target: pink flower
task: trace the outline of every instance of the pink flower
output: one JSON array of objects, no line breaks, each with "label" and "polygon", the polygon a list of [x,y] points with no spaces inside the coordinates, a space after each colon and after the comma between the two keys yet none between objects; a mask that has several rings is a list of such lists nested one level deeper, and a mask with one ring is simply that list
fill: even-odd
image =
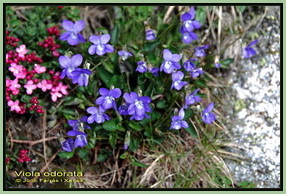
[{"label": "pink flower", "polygon": [[60,92],[64,95],[67,95],[68,93],[66,89],[69,87],[67,85],[63,85],[63,84],[61,81],[57,87]]},{"label": "pink flower", "polygon": [[63,96],[63,95],[67,95],[68,94],[67,90],[66,90],[68,86],[67,85],[63,85],[62,81],[61,83],[60,81],[59,83],[56,87],[52,88],[51,95],[52,101],[55,102],[57,101],[57,98],[59,98]]},{"label": "pink flower", "polygon": [[58,98],[62,97],[62,94],[58,91],[52,91],[51,93],[51,97],[53,102],[56,102],[58,97],[60,97]]},{"label": "pink flower", "polygon": [[20,86],[22,85],[18,84],[18,79],[14,79],[14,80],[10,82],[10,88],[13,92],[13,90],[18,90],[18,88],[22,87]]},{"label": "pink flower", "polygon": [[44,73],[46,71],[46,67],[40,66],[42,65],[35,64],[34,69],[36,72],[37,73]]},{"label": "pink flower", "polygon": [[19,79],[23,79],[25,78],[27,73],[27,69],[21,65],[17,65],[16,63],[11,63],[10,68],[9,66],[9,71],[12,72],[15,77]]},{"label": "pink flower", "polygon": [[28,95],[32,94],[33,90],[35,90],[37,87],[38,86],[34,84],[32,80],[29,80],[26,85],[23,86],[26,88],[26,91]]},{"label": "pink flower", "polygon": [[16,52],[20,53],[19,54],[19,57],[24,58],[25,54],[29,51],[26,49],[26,45],[23,44],[22,46],[21,44],[19,48],[16,48]]},{"label": "pink flower", "polygon": [[43,92],[44,91],[45,93],[45,91],[53,89],[52,88],[52,84],[48,83],[47,80],[41,80],[43,81],[37,84],[38,88],[41,88]]},{"label": "pink flower", "polygon": [[20,65],[18,65],[15,63],[11,63],[9,69],[9,71],[13,73],[14,75],[14,76],[18,74],[19,74],[19,73],[22,69]]},{"label": "pink flower", "polygon": [[20,112],[21,111],[21,107],[19,105],[19,100],[15,101],[15,102],[11,100],[9,100],[7,104],[8,104],[9,107],[10,105],[10,111]]},{"label": "pink flower", "polygon": [[10,79],[6,79],[6,87],[9,88],[10,86],[12,81]]}]

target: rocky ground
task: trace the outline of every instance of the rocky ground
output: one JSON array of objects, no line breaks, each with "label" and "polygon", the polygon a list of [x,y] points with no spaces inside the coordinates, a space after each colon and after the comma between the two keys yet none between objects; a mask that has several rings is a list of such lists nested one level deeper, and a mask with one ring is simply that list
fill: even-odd
[{"label": "rocky ground", "polygon": [[233,90],[232,98],[234,103],[231,107],[235,107],[229,117],[230,122],[229,125],[234,138],[234,142],[246,148],[237,152],[247,157],[249,161],[240,162],[228,161],[228,165],[234,176],[237,182],[246,181],[250,181],[255,183],[258,188],[276,188],[280,187],[280,12],[279,7],[270,7],[265,18],[262,22],[259,29],[256,31],[259,36],[259,43],[254,47],[258,54],[250,59],[243,59],[237,63],[229,77],[229,84]]}]

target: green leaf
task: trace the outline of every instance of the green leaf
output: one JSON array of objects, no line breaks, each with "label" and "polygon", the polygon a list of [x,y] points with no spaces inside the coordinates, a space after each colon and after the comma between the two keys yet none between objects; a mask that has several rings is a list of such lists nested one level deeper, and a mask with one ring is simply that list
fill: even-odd
[{"label": "green leaf", "polygon": [[89,157],[88,153],[89,155],[89,151],[84,149],[79,149],[78,153],[79,157],[85,161],[86,161],[89,159],[88,155]]},{"label": "green leaf", "polygon": [[166,100],[161,100],[157,102],[156,107],[162,109],[166,107],[167,107]]},{"label": "green leaf", "polygon": [[219,63],[221,63],[221,68],[229,68],[230,64],[233,63],[234,59],[233,58],[230,58],[223,60]]},{"label": "green leaf", "polygon": [[208,87],[205,82],[205,81],[201,79],[199,80],[195,80],[194,83],[197,87],[201,88],[205,88]]},{"label": "green leaf", "polygon": [[128,125],[130,127],[133,129],[135,129],[137,131],[141,131],[142,130],[142,126],[139,124],[133,121],[130,121]]},{"label": "green leaf", "polygon": [[145,168],[149,167],[143,163],[139,161],[133,156],[131,157],[130,158],[132,163],[131,164],[131,165],[144,168]]},{"label": "green leaf", "polygon": [[112,77],[112,74],[107,71],[103,68],[99,68],[98,74],[102,81],[105,83],[106,87],[108,87],[109,89],[110,85],[110,81]]},{"label": "green leaf", "polygon": [[58,155],[59,157],[67,159],[72,158],[74,156],[74,152],[69,152],[61,151],[63,152],[59,152]]},{"label": "green leaf", "polygon": [[184,120],[188,120],[189,118],[193,117],[194,113],[195,112],[191,109],[187,109],[186,111],[185,109],[185,115]]},{"label": "green leaf", "polygon": [[198,137],[198,136],[194,127],[192,124],[193,123],[188,122],[189,126],[189,127],[185,129],[190,135],[196,138]]},{"label": "green leaf", "polygon": [[65,114],[74,116],[75,112],[74,110],[65,108],[60,111],[64,114]]},{"label": "green leaf", "polygon": [[30,101],[31,97],[27,95],[23,95],[21,98],[21,101],[26,103]]},{"label": "green leaf", "polygon": [[113,74],[114,74],[115,68],[113,64],[109,62],[103,62],[103,67],[109,72]]},{"label": "green leaf", "polygon": [[121,77],[118,75],[113,75],[111,80],[110,81],[111,86],[112,85],[116,88],[122,88],[121,81]]},{"label": "green leaf", "polygon": [[120,159],[126,159],[129,155],[129,153],[128,152],[124,152],[124,153],[120,155]]},{"label": "green leaf", "polygon": [[245,11],[246,7],[247,6],[235,6],[236,10],[241,13],[243,13]]},{"label": "green leaf", "polygon": [[116,23],[112,31],[111,32],[111,41],[112,45],[115,45],[117,42],[119,35],[119,25],[117,24]]},{"label": "green leaf", "polygon": [[120,128],[117,124],[118,124],[118,120],[117,119],[113,119],[108,121],[107,121],[103,123],[103,128],[108,131],[115,131]]},{"label": "green leaf", "polygon": [[118,139],[118,134],[117,133],[113,133],[111,134],[110,134],[109,138],[109,142],[112,148],[115,149],[116,145],[117,137]]},{"label": "green leaf", "polygon": [[198,6],[197,10],[196,11],[196,20],[200,22],[201,25],[204,25],[205,24],[207,15],[206,16],[206,11],[204,6]]},{"label": "green leaf", "polygon": [[147,53],[151,52],[162,43],[158,40],[154,42],[148,42],[144,45],[143,50],[143,52]]},{"label": "green leaf", "polygon": [[134,152],[135,151],[137,150],[139,146],[141,141],[139,140],[141,139],[139,139],[133,135],[130,135],[130,140],[129,149]]}]

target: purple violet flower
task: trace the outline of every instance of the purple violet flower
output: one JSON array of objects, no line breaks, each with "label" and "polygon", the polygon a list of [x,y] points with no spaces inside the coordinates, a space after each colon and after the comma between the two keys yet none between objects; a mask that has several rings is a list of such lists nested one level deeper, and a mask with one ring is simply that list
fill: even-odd
[{"label": "purple violet flower", "polygon": [[99,94],[102,95],[101,97],[97,98],[98,99],[94,102],[98,105],[100,105],[101,108],[105,110],[109,109],[113,107],[116,111],[117,109],[115,99],[120,97],[121,95],[122,94],[120,89],[118,88],[113,89],[109,90],[105,88],[100,88],[99,90]]},{"label": "purple violet flower", "polygon": [[71,57],[72,58],[65,56],[60,56],[58,60],[59,60],[60,66],[63,70],[60,77],[63,79],[66,75],[68,78],[72,78],[73,77],[72,73],[75,69],[76,67],[80,66],[83,60],[83,58],[81,54],[77,54]]},{"label": "purple violet flower", "polygon": [[78,127],[79,124],[79,121],[77,120],[68,120],[68,125],[72,127],[74,131],[75,130],[78,130],[79,125]]},{"label": "purple violet flower", "polygon": [[136,69],[136,71],[140,72],[141,73],[145,73],[147,70],[147,66],[145,62],[144,61],[140,61],[136,63],[138,64],[136,65],[138,65]]},{"label": "purple violet flower", "polygon": [[194,70],[196,67],[196,65],[191,61],[197,61],[197,59],[190,59],[184,62],[184,69],[189,72],[190,71]]},{"label": "purple violet flower", "polygon": [[129,104],[127,103],[125,103],[121,105],[118,109],[119,114],[124,115],[129,115],[128,110]]},{"label": "purple violet flower", "polygon": [[88,109],[87,107],[87,112],[92,115],[88,117],[87,121],[90,125],[91,124],[95,122],[98,123],[102,123],[106,121],[104,120],[110,120],[109,116],[103,112],[106,111],[100,107],[96,108],[97,107],[89,107]]},{"label": "purple violet flower", "polygon": [[164,71],[165,73],[170,74],[176,69],[180,69],[181,67],[181,66],[178,62],[180,61],[181,57],[179,54],[172,54],[169,49],[164,49],[163,54],[164,62],[162,64],[160,68],[160,71]]},{"label": "purple violet flower", "polygon": [[69,138],[69,139],[62,142],[61,145],[62,143],[62,148],[63,150],[68,152],[72,152],[74,148],[74,140],[71,138]]},{"label": "purple violet flower", "polygon": [[127,59],[128,57],[133,56],[130,52],[123,50],[119,51],[118,50],[118,55],[121,56],[121,57],[123,61]]},{"label": "purple violet flower", "polygon": [[80,32],[84,29],[85,25],[85,23],[83,20],[77,21],[74,23],[70,21],[66,20],[63,20],[62,24],[63,28],[68,32],[65,32],[61,35],[59,39],[64,41],[68,40],[66,41],[71,45],[76,45],[80,42],[85,42],[84,37],[78,32]]},{"label": "purple violet flower", "polygon": [[195,29],[197,29],[201,27],[201,25],[198,21],[194,20],[195,16],[195,11],[193,7],[191,7],[189,12],[187,13],[183,13],[185,14],[181,15],[181,20],[183,23],[181,31],[187,32],[191,32]]},{"label": "purple violet flower", "polygon": [[216,115],[213,113],[210,112],[212,111],[214,107],[214,103],[210,103],[203,111],[202,114],[202,118],[203,122],[207,123],[205,124],[210,124],[216,120]]},{"label": "purple violet flower", "polygon": [[222,67],[221,66],[221,63],[217,62],[216,64],[215,62],[215,67],[218,68]]},{"label": "purple violet flower", "polygon": [[68,131],[67,134],[70,136],[76,136],[76,138],[74,142],[74,148],[86,146],[84,145],[87,145],[87,140],[86,138],[87,134],[81,131],[75,130],[70,130],[72,131]]},{"label": "purple violet flower", "polygon": [[203,72],[202,68],[196,68],[191,71],[190,72],[190,76],[194,78],[195,78],[203,74]]},{"label": "purple violet flower", "polygon": [[186,32],[181,32],[182,36],[182,42],[185,42],[183,43],[188,44],[195,40],[198,40],[198,37],[196,33],[192,32],[184,31]]},{"label": "purple violet flower", "polygon": [[156,35],[154,30],[150,29],[152,30],[147,30],[146,33],[146,40],[151,41],[156,39]]},{"label": "purple violet flower", "polygon": [[132,115],[130,119],[131,120],[135,119],[136,120],[141,120],[145,118],[151,118],[145,113],[147,112],[151,112],[151,108],[149,106],[150,101],[151,103],[151,98],[146,96],[141,96],[140,98],[136,92],[131,92],[130,94],[128,93],[124,93],[123,97],[129,105],[127,110],[129,115]]},{"label": "purple violet flower", "polygon": [[196,89],[195,91],[191,93],[186,95],[185,100],[185,104],[184,108],[186,108],[190,105],[194,104],[201,101],[201,99],[197,94],[197,93],[199,90],[200,89]]},{"label": "purple violet flower", "polygon": [[203,57],[206,56],[205,49],[208,49],[209,47],[209,45],[203,45],[205,46],[197,47],[195,49],[195,56],[199,57]]},{"label": "purple violet flower", "polygon": [[90,73],[91,75],[91,71],[87,69],[76,68],[72,73],[72,79],[74,84],[77,83],[81,86],[86,86],[88,85],[89,77]]},{"label": "purple violet flower", "polygon": [[252,48],[251,47],[259,42],[257,41],[259,40],[255,40],[253,41],[249,44],[243,49],[243,54],[244,58],[249,58],[255,55],[256,55],[256,51]]},{"label": "purple violet flower", "polygon": [[160,69],[155,67],[153,68],[152,68],[150,72],[156,77],[159,75],[158,73]]},{"label": "purple violet flower", "polygon": [[90,36],[89,41],[93,43],[94,44],[89,47],[88,52],[91,56],[92,55],[96,53],[96,54],[101,56],[107,53],[112,53],[114,50],[113,46],[109,44],[107,44],[110,40],[110,35],[108,34],[103,34],[105,35],[98,36],[94,35]]},{"label": "purple violet flower", "polygon": [[172,76],[172,82],[173,80],[171,87],[171,89],[175,88],[176,90],[180,90],[189,82],[183,81],[182,80],[184,77],[184,73],[180,71],[177,72],[173,73]]},{"label": "purple violet flower", "polygon": [[170,129],[174,129],[179,130],[181,128],[188,128],[189,126],[187,122],[185,121],[183,121],[185,114],[183,109],[184,108],[180,109],[178,117],[177,115],[176,115],[172,117],[172,120]]}]

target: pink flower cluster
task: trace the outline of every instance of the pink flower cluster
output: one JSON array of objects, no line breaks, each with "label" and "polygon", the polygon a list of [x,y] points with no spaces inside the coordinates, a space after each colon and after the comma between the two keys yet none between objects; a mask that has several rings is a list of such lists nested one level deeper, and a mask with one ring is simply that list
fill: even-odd
[{"label": "pink flower cluster", "polygon": [[[25,45],[21,45],[21,46],[15,49],[15,51],[9,51],[6,56],[6,62],[8,65],[8,69],[14,77],[14,79],[10,79],[6,78],[6,96],[7,104],[10,108],[10,111],[16,112],[20,114],[24,114],[27,110],[31,111],[35,111],[39,113],[43,113],[43,109],[39,104],[37,97],[33,97],[30,101],[25,103],[20,100],[22,95],[32,95],[35,90],[39,89],[44,92],[50,91],[52,101],[55,102],[64,95],[68,95],[67,88],[68,86],[64,85],[61,81],[60,72],[48,71],[46,67],[39,64],[43,62],[41,58],[37,57],[35,53],[29,54],[27,55],[28,51]],[[25,65],[32,62],[33,66]]]}]

